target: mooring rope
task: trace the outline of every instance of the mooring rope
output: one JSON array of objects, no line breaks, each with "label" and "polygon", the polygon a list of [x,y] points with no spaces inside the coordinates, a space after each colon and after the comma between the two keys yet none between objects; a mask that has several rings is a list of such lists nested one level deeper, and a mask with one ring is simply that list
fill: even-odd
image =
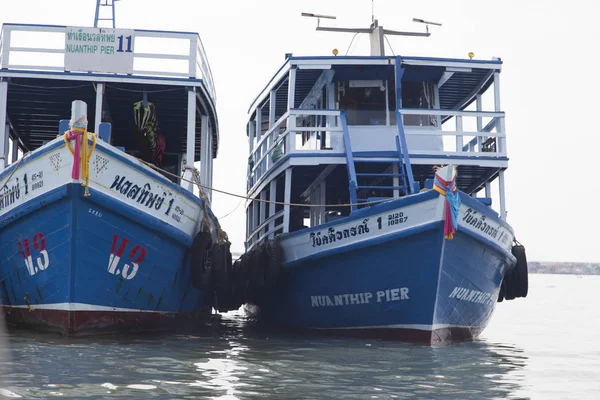
[{"label": "mooring rope", "polygon": [[[137,158],[138,160],[156,170],[176,178],[196,185],[200,188],[211,190],[217,192],[234,197],[249,200],[266,203],[286,206],[287,205],[295,207],[347,207],[354,206],[371,205],[392,200],[391,198],[376,200],[368,202],[349,203],[341,204],[316,204],[294,203],[289,203],[249,197],[218,189],[205,185],[204,185],[197,181],[193,181],[182,177],[160,168],[153,164],[141,159]],[[191,169],[193,167],[185,167]]]}]

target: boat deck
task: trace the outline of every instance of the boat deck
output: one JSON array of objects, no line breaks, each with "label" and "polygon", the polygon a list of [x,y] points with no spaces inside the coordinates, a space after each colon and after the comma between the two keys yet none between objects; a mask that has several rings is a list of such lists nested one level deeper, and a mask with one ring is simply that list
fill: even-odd
[{"label": "boat deck", "polygon": [[[119,64],[112,67],[115,72],[101,72],[67,71],[65,43],[74,28],[48,25],[3,24],[0,37],[0,99],[0,108],[4,108],[3,100],[6,96],[6,122],[11,139],[18,141],[21,151],[30,151],[55,138],[59,131],[59,121],[70,118],[71,102],[76,99],[85,101],[88,105],[88,118],[90,130],[97,130],[99,121],[112,123],[112,144],[134,152],[138,146],[133,135],[133,104],[145,98],[156,106],[158,121],[167,143],[166,153],[186,153],[186,132],[189,120],[189,89],[195,90],[197,101],[197,115],[208,115],[212,130],[212,157],[216,157],[218,148],[218,124],[215,105],[216,100],[213,80],[198,33],[137,30],[122,30],[134,36],[135,49],[131,57],[132,66],[129,71],[119,69]],[[201,141],[197,140],[194,146],[194,160],[201,158]],[[194,118],[195,132],[201,132],[203,118]],[[98,115],[98,99],[102,101],[102,114]],[[98,94],[99,86],[104,93]]]}]

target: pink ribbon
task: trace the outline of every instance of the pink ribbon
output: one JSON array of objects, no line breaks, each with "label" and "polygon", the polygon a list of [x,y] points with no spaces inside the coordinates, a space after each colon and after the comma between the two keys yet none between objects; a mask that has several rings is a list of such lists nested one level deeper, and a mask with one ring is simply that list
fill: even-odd
[{"label": "pink ribbon", "polygon": [[72,179],[80,179],[80,172],[81,162],[80,158],[81,150],[81,139],[83,132],[77,132],[70,130],[67,135],[67,139],[70,140],[75,139],[74,158],[72,173]]}]

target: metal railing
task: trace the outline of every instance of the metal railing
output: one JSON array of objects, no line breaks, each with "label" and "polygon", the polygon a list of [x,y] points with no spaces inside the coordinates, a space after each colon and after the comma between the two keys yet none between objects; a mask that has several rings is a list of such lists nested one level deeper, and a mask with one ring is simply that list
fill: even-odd
[{"label": "metal railing", "polygon": [[[216,103],[216,96],[213,78],[203,45],[197,33],[179,32],[169,32],[142,30],[135,30],[135,35],[133,60],[133,75],[139,75],[161,77],[173,77],[202,79],[209,94]],[[64,58],[67,27],[63,26],[12,24],[4,24],[0,34],[0,68],[5,69],[47,71],[65,71]],[[138,51],[138,47],[147,51]],[[174,53],[174,49],[181,50]]]}]

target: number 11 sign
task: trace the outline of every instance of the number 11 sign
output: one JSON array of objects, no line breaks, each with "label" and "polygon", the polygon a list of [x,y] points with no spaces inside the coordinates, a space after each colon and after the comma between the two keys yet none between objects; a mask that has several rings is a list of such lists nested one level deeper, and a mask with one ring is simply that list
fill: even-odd
[{"label": "number 11 sign", "polygon": [[65,50],[64,67],[65,71],[74,71],[127,74],[133,74],[133,62],[135,34],[135,30],[101,28],[67,27],[65,33]]}]

